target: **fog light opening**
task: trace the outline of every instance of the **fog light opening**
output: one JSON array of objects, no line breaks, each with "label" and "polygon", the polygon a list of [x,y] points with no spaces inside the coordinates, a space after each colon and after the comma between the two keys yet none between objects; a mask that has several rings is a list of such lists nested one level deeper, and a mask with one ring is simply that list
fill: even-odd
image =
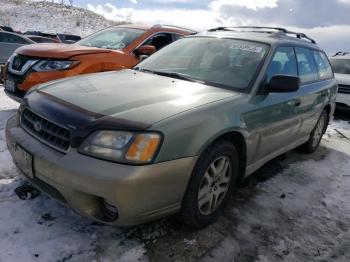
[{"label": "fog light opening", "polygon": [[117,220],[118,216],[118,210],[116,206],[108,200],[103,198],[104,199],[101,199],[102,208],[103,218],[106,222],[112,222],[116,220]]}]

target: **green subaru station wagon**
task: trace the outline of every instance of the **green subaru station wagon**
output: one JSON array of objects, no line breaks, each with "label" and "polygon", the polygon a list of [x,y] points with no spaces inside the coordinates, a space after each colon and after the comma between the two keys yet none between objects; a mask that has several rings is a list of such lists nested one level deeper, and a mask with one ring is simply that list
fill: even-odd
[{"label": "green subaru station wagon", "polygon": [[243,179],[277,156],[297,147],[309,154],[317,149],[334,111],[337,89],[337,84],[327,57],[312,39],[301,33],[294,33],[282,28],[240,27],[219,27],[199,34],[183,38],[166,47],[143,61],[135,69],[94,74],[55,81],[35,87],[25,97],[17,113],[8,120],[6,127],[7,144],[14,162],[24,175],[33,185],[74,209],[78,213],[104,223],[121,226],[135,225],[177,213],[184,223],[195,228],[200,228],[214,221],[220,214],[232,193]]}]

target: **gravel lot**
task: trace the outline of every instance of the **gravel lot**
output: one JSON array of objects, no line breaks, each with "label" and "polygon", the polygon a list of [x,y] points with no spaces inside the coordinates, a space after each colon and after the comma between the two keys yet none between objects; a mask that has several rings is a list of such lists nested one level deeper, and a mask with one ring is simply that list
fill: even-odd
[{"label": "gravel lot", "polygon": [[17,104],[8,99],[0,87],[0,251],[0,261],[122,261],[254,261],[266,262],[275,261],[350,261],[350,121],[350,112],[343,112],[337,115],[336,119],[329,128],[318,151],[312,155],[304,155],[295,150],[270,162],[248,179],[232,198],[224,214],[218,222],[200,231],[192,231],[182,226],[172,217],[149,224],[123,229],[101,225],[75,215],[71,210],[42,194],[34,200],[20,200],[13,190],[24,182],[14,166],[5,144],[3,128],[8,117],[16,111]]}]

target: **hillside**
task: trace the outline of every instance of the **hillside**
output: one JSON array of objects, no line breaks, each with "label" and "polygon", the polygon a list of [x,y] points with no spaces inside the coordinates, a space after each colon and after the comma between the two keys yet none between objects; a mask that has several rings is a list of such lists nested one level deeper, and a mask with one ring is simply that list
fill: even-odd
[{"label": "hillside", "polygon": [[96,31],[107,27],[116,24],[115,22],[107,20],[105,18],[86,9],[69,6],[64,6],[59,4],[48,2],[35,2],[27,0],[1,0],[0,13],[0,25],[7,25],[12,27],[15,29],[23,32],[28,31],[40,31],[52,33],[69,33],[84,36]]}]

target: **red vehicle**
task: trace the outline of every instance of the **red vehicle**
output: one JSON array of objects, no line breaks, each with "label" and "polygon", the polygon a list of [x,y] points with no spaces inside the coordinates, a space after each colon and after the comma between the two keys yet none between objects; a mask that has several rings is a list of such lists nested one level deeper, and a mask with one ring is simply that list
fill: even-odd
[{"label": "red vehicle", "polygon": [[130,24],[126,25],[114,26],[95,33],[73,44],[37,44],[17,49],[5,67],[4,73],[5,83],[5,90],[8,96],[19,102],[28,90],[35,85],[62,78],[84,74],[117,70],[131,68],[140,62],[141,59],[152,54],[158,50],[184,36],[196,33],[197,32],[187,29],[173,26],[163,25],[159,25],[151,26]]}]

